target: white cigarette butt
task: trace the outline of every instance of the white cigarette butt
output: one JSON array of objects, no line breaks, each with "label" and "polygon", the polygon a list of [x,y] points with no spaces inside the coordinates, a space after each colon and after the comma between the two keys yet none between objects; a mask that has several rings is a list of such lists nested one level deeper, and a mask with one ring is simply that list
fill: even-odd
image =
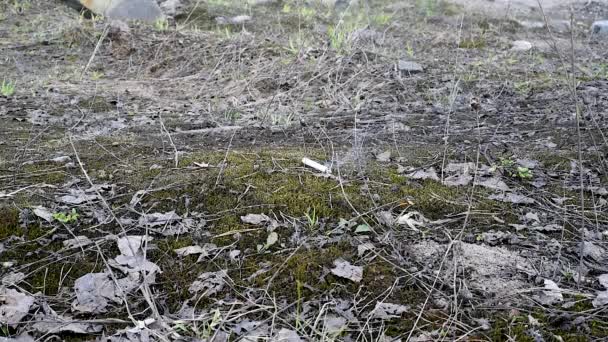
[{"label": "white cigarette butt", "polygon": [[304,164],[317,170],[320,172],[325,173],[331,173],[330,169],[327,167],[315,161],[311,160],[307,158],[303,158],[302,161]]}]

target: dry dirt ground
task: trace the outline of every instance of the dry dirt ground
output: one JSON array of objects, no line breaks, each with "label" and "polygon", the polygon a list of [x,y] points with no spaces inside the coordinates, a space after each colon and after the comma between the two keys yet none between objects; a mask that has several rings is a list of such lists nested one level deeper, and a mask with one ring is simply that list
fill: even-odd
[{"label": "dry dirt ground", "polygon": [[[208,1],[167,22],[131,25],[129,33],[106,29],[106,21],[84,17],[55,0],[5,0],[0,3],[0,207],[0,334],[15,340],[192,341],[582,341],[608,339],[607,167],[608,71],[606,38],[589,36],[592,21],[608,17],[607,2],[583,1],[567,6],[554,1],[541,8],[532,2],[361,1],[347,5],[284,0],[275,2]],[[301,163],[305,157],[330,167],[332,173],[322,173]],[[512,50],[514,40],[531,42],[531,49]],[[237,15],[248,15],[252,19],[230,24]]]}]

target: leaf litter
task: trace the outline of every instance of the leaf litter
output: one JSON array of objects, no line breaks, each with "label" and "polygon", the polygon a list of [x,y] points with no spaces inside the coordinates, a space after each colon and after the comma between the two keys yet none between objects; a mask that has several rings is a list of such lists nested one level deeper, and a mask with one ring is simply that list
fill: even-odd
[{"label": "leaf litter", "polygon": [[[103,45],[93,64],[104,65],[105,76],[92,87],[87,83],[68,84],[53,80],[52,91],[40,92],[45,108],[25,93],[13,99],[0,96],[0,117],[5,118],[7,139],[0,143],[16,161],[4,158],[2,179],[12,180],[0,193],[19,204],[19,224],[9,222],[2,243],[4,296],[0,308],[17,320],[18,332],[95,335],[106,341],[192,340],[223,341],[236,336],[243,340],[293,341],[331,339],[389,341],[393,320],[414,320],[418,312],[450,311],[453,300],[467,310],[458,326],[475,328],[469,337],[482,340],[494,319],[474,318],[476,305],[525,307],[529,315],[513,313],[508,324],[530,323],[525,333],[539,339],[548,336],[551,323],[535,315],[530,299],[547,303],[542,310],[568,310],[570,289],[576,287],[595,308],[607,305],[605,273],[605,223],[606,190],[600,166],[586,161],[581,175],[576,161],[528,157],[531,148],[567,150],[569,135],[564,121],[546,103],[565,104],[536,86],[522,97],[508,83],[472,82],[465,87],[450,83],[449,71],[413,45],[424,73],[404,73],[391,69],[397,59],[372,52],[391,41],[400,24],[387,31],[368,28],[354,30],[346,40],[357,48],[343,56],[325,48],[320,56],[313,46],[294,53],[293,61],[270,45],[282,43],[276,36],[262,42],[249,32],[265,21],[220,13],[226,25],[240,24],[242,32],[227,30],[225,41],[203,32],[161,42],[176,48],[148,55],[166,36],[143,27],[134,27],[129,63],[147,58],[128,87],[114,76],[131,77],[114,58],[119,39]],[[315,189],[312,198],[257,197],[262,191],[255,177],[272,179],[271,190],[281,195],[282,186],[298,196],[314,169],[304,169],[299,160],[309,154],[308,134],[319,140],[319,127],[334,154],[354,137],[352,171],[340,163],[336,177],[325,178],[337,192]],[[275,155],[261,168],[262,156],[247,173],[234,175],[233,166],[259,152],[237,149],[283,141],[307,141],[307,151],[294,158]],[[41,171],[75,177],[80,161],[58,140],[44,140],[73,125],[75,154],[83,153],[82,165],[96,185],[85,190],[79,177],[49,188],[33,181]],[[567,189],[590,194],[589,233],[579,242],[571,225],[586,213],[576,207],[577,193],[543,193],[565,179]],[[447,162],[442,170],[432,143],[444,134],[442,125],[450,118],[449,150],[466,162]],[[457,328],[437,330],[419,326],[410,340],[462,339]],[[314,230],[302,229],[302,211],[321,198],[323,214]],[[293,126],[267,130],[256,112],[277,120],[277,112],[294,112]],[[126,302],[134,306],[136,319],[117,327],[94,318],[108,315],[125,317]],[[16,145],[22,140],[20,123],[30,120],[41,133],[25,147]],[[214,160],[196,151],[226,148],[228,139],[231,144],[216,168],[193,160]],[[471,163],[471,127],[478,126],[483,163]],[[52,216],[76,207],[81,218],[65,227]],[[207,64],[222,66],[206,80],[188,88],[191,76],[206,70]],[[524,169],[519,177],[492,163],[492,158],[514,160],[513,170]],[[37,43],[15,59],[36,67]],[[175,320],[176,301],[191,302],[187,319]],[[234,110],[235,143],[221,131]],[[387,179],[374,179],[364,172],[366,165],[379,165]],[[443,195],[443,185],[472,196],[457,198]],[[239,51],[238,66],[215,58]],[[449,108],[426,98],[448,98],[458,92]],[[245,70],[246,79],[225,81],[224,75]],[[584,332],[585,312],[569,312]],[[410,153],[423,145],[431,158],[421,159]],[[110,109],[101,110],[85,99],[90,95]],[[471,210],[463,213],[449,201],[458,201],[464,208],[470,199]],[[311,55],[315,58],[314,69],[302,69]],[[49,271],[40,285],[35,269]],[[400,93],[398,104],[392,94],[402,87],[413,91]],[[606,87],[601,81],[593,80],[598,95]],[[160,122],[166,126],[161,136],[152,133]],[[183,132],[202,126],[195,138]],[[483,50],[466,52],[473,62]],[[268,76],[248,63],[268,67]],[[169,90],[180,88],[185,93],[176,98]],[[392,175],[393,162],[405,177]],[[211,184],[203,184],[206,176],[216,171]],[[207,109],[186,99],[213,104]],[[198,255],[197,263],[185,263],[191,255]],[[146,156],[143,169],[135,156]],[[506,119],[513,130],[502,132]],[[23,194],[29,209],[20,209]],[[218,210],[216,199],[229,203]],[[419,301],[428,295],[430,308]],[[45,283],[59,274],[59,283]],[[481,97],[474,102],[467,98],[476,93]],[[318,161],[334,159],[314,154]],[[582,257],[580,269],[570,270]],[[142,293],[149,284],[153,295]],[[103,136],[105,140],[90,140],[90,136]],[[552,68],[550,56],[543,67]],[[149,85],[147,79],[163,79]],[[574,281],[580,273],[583,285]],[[23,299],[27,307],[14,304]],[[591,82],[581,81],[582,90]]]}]

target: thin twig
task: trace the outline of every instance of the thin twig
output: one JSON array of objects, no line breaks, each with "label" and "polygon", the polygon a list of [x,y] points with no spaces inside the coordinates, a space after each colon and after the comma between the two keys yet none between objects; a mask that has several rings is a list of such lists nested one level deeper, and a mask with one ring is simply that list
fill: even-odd
[{"label": "thin twig", "polygon": [[103,41],[106,37],[109,31],[110,26],[109,22],[104,28],[100,37],[88,61],[80,76],[80,80],[82,80],[87,72],[95,57]]}]

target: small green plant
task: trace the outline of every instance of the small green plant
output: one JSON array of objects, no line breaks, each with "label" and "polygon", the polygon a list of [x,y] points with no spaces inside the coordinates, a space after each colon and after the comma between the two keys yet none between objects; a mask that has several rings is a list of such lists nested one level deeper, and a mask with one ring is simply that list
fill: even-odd
[{"label": "small green plant", "polygon": [[351,31],[346,29],[343,25],[337,25],[335,26],[330,26],[328,29],[328,34],[330,42],[330,46],[338,52],[344,52],[349,50],[349,37]]},{"label": "small green plant", "polygon": [[486,42],[485,38],[482,36],[480,37],[464,39],[460,41],[458,47],[464,49],[482,49],[486,47]]},{"label": "small green plant", "polygon": [[506,158],[500,160],[500,166],[503,168],[508,168],[512,167],[515,163],[512,159]]},{"label": "small green plant", "polygon": [[19,14],[24,12],[30,8],[31,6],[31,1],[29,0],[13,0],[12,7],[12,11],[15,13]]},{"label": "small green plant", "polygon": [[102,79],[104,75],[104,73],[96,71],[93,71],[92,75],[91,73],[91,80],[96,81]]},{"label": "small green plant", "polygon": [[524,180],[528,180],[533,178],[533,173],[529,168],[521,166],[517,166],[515,161],[509,158],[501,158],[498,166],[492,166],[491,170],[495,171],[499,169],[504,173],[510,177],[517,178]]},{"label": "small green plant", "polygon": [[377,14],[373,16],[372,15],[371,21],[376,25],[380,26],[384,26],[390,23],[392,16],[389,14],[381,13],[383,14]]},{"label": "small green plant", "polygon": [[272,126],[288,126],[292,123],[293,119],[293,114],[276,114],[274,113],[270,115],[270,122]]},{"label": "small green plant", "polygon": [[301,32],[298,33],[298,34],[290,36],[288,42],[289,46],[284,48],[289,52],[289,53],[295,56],[298,56],[302,50],[310,46],[311,44]]},{"label": "small green plant", "polygon": [[302,6],[299,10],[299,15],[306,20],[310,20],[310,19],[314,18],[314,17],[316,13],[314,9],[313,8]]},{"label": "small green plant", "polygon": [[285,48],[287,51],[294,55],[298,55],[300,51],[301,41],[300,42],[300,37],[299,35],[295,38],[291,36],[289,38],[289,46]]},{"label": "small green plant", "polygon": [[428,17],[432,16],[436,14],[438,8],[439,2],[438,0],[417,0],[416,3],[416,8],[418,8],[424,15]]},{"label": "small green plant", "polygon": [[526,81],[522,82],[515,82],[513,85],[516,92],[522,95],[524,95],[528,94],[531,89],[531,85],[529,81]]},{"label": "small green plant", "polygon": [[222,320],[221,314],[219,310],[220,309],[215,309],[214,314],[211,320],[208,324],[204,324],[204,326],[202,332],[198,335],[206,340],[212,337],[213,337],[214,333],[216,329],[220,324]]},{"label": "small green plant", "polygon": [[233,35],[233,33],[230,27],[231,26],[226,26],[222,31],[220,28],[219,33],[219,34],[223,36],[226,39],[230,39]]},{"label": "small green plant", "polygon": [[517,166],[517,177],[521,179],[532,179],[533,177],[532,172],[529,168]]},{"label": "small green plant", "polygon": [[75,208],[73,208],[70,213],[67,214],[62,212],[57,213],[53,213],[52,216],[54,219],[62,223],[66,224],[76,222],[79,216],[79,214],[77,213]]},{"label": "small green plant", "polygon": [[154,28],[155,30],[160,32],[167,31],[169,28],[169,24],[168,20],[164,18],[159,18],[161,19],[157,19],[154,23]]},{"label": "small green plant", "polygon": [[408,42],[406,46],[406,52],[409,58],[414,58],[414,50],[412,45]]},{"label": "small green plant", "polygon": [[307,217],[308,228],[312,230],[313,229],[318,225],[318,217],[316,213],[316,209],[314,208],[313,207],[311,211],[310,207],[306,213],[305,214],[306,219]]},{"label": "small green plant", "polygon": [[238,111],[234,110],[227,110],[224,114],[224,118],[232,123],[233,123],[241,117],[241,115]]},{"label": "small green plant", "polygon": [[193,333],[192,329],[183,321],[174,321],[172,327],[173,330],[179,334],[179,333],[184,334],[188,334]]},{"label": "small green plant", "polygon": [[302,323],[300,315],[301,315],[301,307],[303,295],[303,284],[300,280],[296,279],[296,291],[297,295],[296,308],[296,320],[295,324],[296,330],[300,330],[302,327]]},{"label": "small green plant", "polygon": [[283,6],[282,11],[283,13],[287,14],[292,12],[292,9],[290,4],[289,3],[285,3]]},{"label": "small green plant", "polygon": [[10,81],[6,81],[4,78],[0,87],[0,94],[6,97],[12,96],[14,94],[15,90],[15,84]]}]

